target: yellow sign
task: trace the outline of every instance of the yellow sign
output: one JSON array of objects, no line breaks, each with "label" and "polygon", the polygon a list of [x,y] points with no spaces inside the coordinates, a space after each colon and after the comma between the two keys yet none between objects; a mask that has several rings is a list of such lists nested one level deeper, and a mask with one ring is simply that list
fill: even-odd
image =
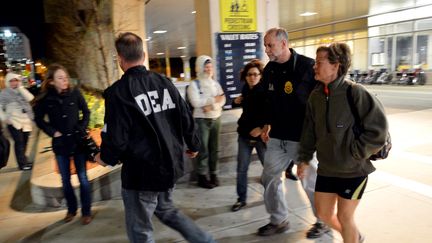
[{"label": "yellow sign", "polygon": [[256,11],[256,0],[220,0],[221,27],[222,32],[253,32],[257,30]]}]

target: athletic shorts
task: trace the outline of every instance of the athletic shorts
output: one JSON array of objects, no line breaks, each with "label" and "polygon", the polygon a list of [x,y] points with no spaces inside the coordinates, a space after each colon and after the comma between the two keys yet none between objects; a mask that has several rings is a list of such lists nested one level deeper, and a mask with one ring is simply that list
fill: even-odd
[{"label": "athletic shorts", "polygon": [[317,177],[315,189],[316,192],[335,193],[341,197],[346,199],[353,200],[361,199],[367,184],[368,177],[367,176],[352,178],[327,177],[318,175]]}]

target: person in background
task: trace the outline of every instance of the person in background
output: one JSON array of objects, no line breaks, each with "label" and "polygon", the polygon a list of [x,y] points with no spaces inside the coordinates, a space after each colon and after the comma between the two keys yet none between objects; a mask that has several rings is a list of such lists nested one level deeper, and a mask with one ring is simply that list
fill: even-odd
[{"label": "person in background", "polygon": [[[219,180],[217,176],[218,170],[218,155],[219,137],[221,125],[221,121],[222,109],[226,101],[224,93],[220,84],[212,78],[214,73],[212,60],[209,56],[201,55],[196,59],[196,70],[198,83],[192,82],[187,89],[189,101],[193,108],[193,116],[199,128],[201,136],[201,146],[196,161],[196,172],[198,175],[198,186],[210,189],[219,185]],[[208,172],[210,175],[210,181],[207,177]]]},{"label": "person in background", "polygon": [[[81,224],[86,225],[92,221],[91,204],[91,188],[87,177],[86,166],[86,156],[81,146],[79,146],[82,132],[86,130],[89,122],[90,112],[82,95],[78,89],[72,87],[69,81],[69,76],[67,70],[62,66],[58,64],[53,64],[49,66],[46,78],[42,83],[41,94],[37,97],[34,108],[35,112],[35,119],[37,126],[45,132],[48,136],[52,137],[52,146],[61,176],[63,191],[65,197],[68,210],[64,222],[71,222],[76,215],[78,207],[77,201],[71,181],[70,161],[72,156],[80,184],[81,214]],[[80,119],[80,111],[83,115]],[[47,114],[48,120],[44,119]]]},{"label": "person in background", "polygon": [[233,100],[233,107],[242,107],[243,111],[238,121],[238,126],[237,130],[238,134],[238,145],[237,168],[237,187],[238,200],[232,207],[232,211],[237,211],[246,206],[248,174],[248,170],[251,159],[251,155],[254,148],[256,149],[261,164],[263,164],[266,147],[260,136],[264,125],[265,117],[265,90],[260,82],[262,77],[263,65],[261,61],[257,60],[253,60],[247,63],[241,72],[240,77],[241,81],[245,82],[240,96]]},{"label": "person in background", "polygon": [[[268,105],[267,109],[269,113],[261,137],[267,144],[267,149],[264,161],[264,166],[261,179],[265,189],[264,194],[264,201],[267,211],[270,215],[270,223],[258,229],[258,235],[266,236],[284,232],[289,229],[288,210],[283,184],[284,178],[280,175],[287,170],[289,162],[297,160],[298,149],[307,101],[310,93],[317,84],[313,70],[314,60],[305,56],[298,54],[288,46],[288,34],[286,30],[281,28],[272,28],[266,32],[264,39],[265,51],[270,60],[264,69],[263,78],[263,84],[267,92]],[[314,191],[316,176],[316,166],[311,166],[301,181],[303,187],[311,203],[312,209],[316,216],[314,204]],[[317,218],[316,222],[305,235],[309,238],[317,238],[331,230]]]},{"label": "person in background", "polygon": [[194,121],[187,104],[170,80],[156,73],[148,71],[143,64],[145,59],[142,39],[133,33],[127,32],[119,35],[115,42],[120,67],[125,72],[121,78],[104,91],[105,105],[105,122],[102,132],[101,152],[96,155],[96,161],[104,166],[109,165],[113,166],[123,162],[121,175],[122,185],[122,195],[125,211],[126,230],[130,241],[134,243],[154,242],[152,218],[154,213],[161,222],[178,231],[187,241],[195,243],[201,242],[206,243],[215,242],[210,234],[202,230],[189,218],[180,212],[173,204],[173,192],[176,181],[183,175],[184,169],[183,148],[185,142],[189,150],[185,151],[189,157],[195,157],[200,145],[199,138]]},{"label": "person in background", "polygon": [[21,84],[21,76],[10,71],[5,77],[5,84],[6,88],[0,92],[0,119],[5,123],[14,141],[14,149],[17,163],[20,170],[32,170],[32,164],[26,156],[26,150],[29,136],[32,130],[34,115],[32,108],[29,102],[33,100],[34,96]]},{"label": "person in background", "polygon": [[[354,219],[355,210],[359,204],[366,186],[369,174],[376,170],[368,158],[384,145],[388,131],[388,125],[383,106],[374,95],[368,92],[364,87],[349,80],[344,80],[351,64],[351,51],[347,44],[341,43],[333,43],[328,46],[322,46],[317,49],[316,56],[316,62],[314,66],[315,78],[320,81],[320,85],[311,93],[307,106],[307,110],[303,128],[298,159],[299,163],[298,176],[302,178],[312,156],[316,150],[319,163],[315,191],[315,203],[318,215],[325,223],[341,233],[344,243],[363,242],[364,238],[359,232]],[[353,128],[355,119],[351,111],[347,96],[350,90],[364,128],[358,139],[354,135]],[[347,89],[351,86],[352,90]]]}]

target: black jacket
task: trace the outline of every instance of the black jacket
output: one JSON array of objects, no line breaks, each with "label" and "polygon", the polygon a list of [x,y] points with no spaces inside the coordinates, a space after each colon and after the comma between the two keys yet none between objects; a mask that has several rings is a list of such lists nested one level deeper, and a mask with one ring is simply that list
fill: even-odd
[{"label": "black jacket", "polygon": [[261,82],[250,89],[246,82],[244,85],[242,91],[242,96],[243,98],[241,104],[236,104],[235,105],[233,101],[233,107],[241,106],[243,109],[241,116],[238,121],[238,125],[237,132],[241,137],[253,140],[257,140],[261,141],[261,137],[253,137],[248,134],[256,127],[261,127],[261,128],[265,125],[266,109],[265,99],[266,97],[266,91],[263,86]]},{"label": "black jacket", "polygon": [[292,49],[290,49],[292,55],[288,61],[284,63],[269,62],[264,69],[263,76],[263,84],[267,92],[267,97],[269,104],[268,110],[270,114],[267,118],[266,124],[271,124],[270,137],[284,140],[299,141],[301,134],[304,117],[305,115],[306,105],[309,95],[318,82],[315,79],[313,70],[314,60],[305,56],[298,54]]},{"label": "black jacket", "polygon": [[200,143],[194,121],[186,103],[170,80],[158,74],[146,70],[145,66],[137,66],[127,70],[122,78],[104,91],[105,103],[105,123],[102,133],[101,158],[106,164],[114,165],[122,161],[122,187],[131,190],[158,191],[165,191],[173,187],[177,179],[183,175],[184,167],[183,155],[185,141],[189,150],[198,151]]},{"label": "black jacket", "polygon": [[[89,122],[90,112],[84,99],[84,98],[78,89],[74,89],[65,93],[59,94],[55,89],[49,89],[48,93],[41,99],[37,102],[34,108],[35,114],[35,121],[38,127],[42,129],[46,134],[52,137],[57,130],[63,134],[61,137],[53,138],[52,143],[53,150],[56,155],[69,155],[81,152],[80,146],[76,146],[80,143],[80,138],[82,133],[87,127]],[[82,118],[80,119],[79,114],[81,110],[82,114]],[[48,115],[48,121],[45,120],[45,115]]]}]

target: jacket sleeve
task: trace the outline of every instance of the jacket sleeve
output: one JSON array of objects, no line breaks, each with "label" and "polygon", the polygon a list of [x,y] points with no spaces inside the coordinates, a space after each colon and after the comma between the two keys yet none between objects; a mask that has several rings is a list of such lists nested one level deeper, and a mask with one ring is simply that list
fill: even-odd
[{"label": "jacket sleeve", "polygon": [[29,92],[24,86],[21,86],[17,88],[17,90],[28,102],[33,100],[34,99],[34,95]]},{"label": "jacket sleeve", "polygon": [[183,138],[186,144],[188,149],[194,152],[195,152],[199,151],[200,143],[200,141],[198,133],[198,129],[195,123],[194,119],[186,101],[179,96],[179,100],[180,108],[182,123]]},{"label": "jacket sleeve", "polygon": [[312,109],[311,102],[308,102],[307,105],[306,110],[306,114],[304,120],[300,142],[299,151],[297,161],[300,162],[305,162],[309,163],[309,162],[313,157],[313,153],[314,153],[316,149],[315,145],[316,143],[315,128]]},{"label": "jacket sleeve", "polygon": [[379,100],[365,89],[363,86],[358,85],[354,85],[352,90],[355,105],[357,109],[364,129],[359,138],[352,143],[351,150],[353,157],[357,159],[367,159],[373,154],[380,150],[385,143],[388,130],[388,124],[383,107]]},{"label": "jacket sleeve", "polygon": [[130,122],[128,122],[128,115],[125,106],[120,102],[119,97],[115,93],[109,92],[111,90],[107,89],[105,97],[105,109],[104,126],[101,133],[102,142],[101,145],[101,158],[106,164],[114,166],[119,163],[119,160],[122,154],[126,149],[128,145],[128,132],[130,128]]},{"label": "jacket sleeve", "polygon": [[[224,95],[222,101],[220,102],[215,102],[214,100],[213,106],[213,110],[216,110],[224,106],[226,102],[226,96]],[[216,81],[215,81],[217,89],[217,94],[220,95],[224,94],[224,91],[223,90],[220,84]]]},{"label": "jacket sleeve", "polygon": [[55,132],[58,130],[56,129],[49,124],[51,123],[46,122],[45,119],[44,119],[47,113],[46,109],[45,100],[43,99],[36,103],[35,107],[34,105],[35,121],[38,127],[44,131],[45,133],[51,137],[53,137]]},{"label": "jacket sleeve", "polygon": [[4,111],[6,102],[4,99],[4,96],[2,95],[2,91],[0,91],[0,119],[1,121],[5,121],[7,119],[7,115]]},{"label": "jacket sleeve", "polygon": [[90,117],[90,112],[88,108],[88,106],[83,96],[79,90],[77,90],[78,102],[78,106],[80,111],[81,109],[83,117],[82,118],[79,122],[79,126],[81,130],[81,131],[85,131],[87,128],[89,123]]}]

